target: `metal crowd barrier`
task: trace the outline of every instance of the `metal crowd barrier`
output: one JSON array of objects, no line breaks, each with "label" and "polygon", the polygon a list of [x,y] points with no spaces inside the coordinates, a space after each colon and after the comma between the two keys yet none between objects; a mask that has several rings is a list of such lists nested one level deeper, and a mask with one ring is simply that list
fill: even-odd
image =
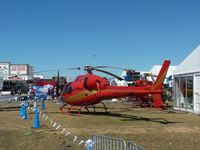
[{"label": "metal crowd barrier", "polygon": [[141,147],[128,141],[126,141],[123,139],[116,138],[104,136],[94,135],[91,136],[92,140],[94,143],[91,148],[91,150],[143,150],[145,149]]}]

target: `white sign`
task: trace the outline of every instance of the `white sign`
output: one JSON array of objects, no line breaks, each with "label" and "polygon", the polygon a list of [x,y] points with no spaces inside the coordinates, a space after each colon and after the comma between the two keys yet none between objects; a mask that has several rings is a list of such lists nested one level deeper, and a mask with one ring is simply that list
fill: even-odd
[{"label": "white sign", "polygon": [[28,70],[28,65],[11,65],[10,68],[10,74],[13,75],[26,75]]},{"label": "white sign", "polygon": [[44,75],[34,75],[34,78],[43,79],[44,79]]},{"label": "white sign", "polygon": [[0,75],[9,75],[9,63],[0,63]]}]

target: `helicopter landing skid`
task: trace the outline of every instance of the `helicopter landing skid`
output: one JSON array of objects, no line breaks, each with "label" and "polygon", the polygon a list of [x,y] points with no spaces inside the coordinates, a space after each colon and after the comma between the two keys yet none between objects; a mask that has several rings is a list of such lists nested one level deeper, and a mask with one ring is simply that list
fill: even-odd
[{"label": "helicopter landing skid", "polygon": [[107,111],[108,113],[107,109],[108,109],[104,103],[103,102],[99,102],[104,106],[100,107],[102,106],[89,105],[88,105],[84,107],[87,111],[87,112],[91,112],[88,108],[93,108],[94,111],[93,112],[96,112],[96,108],[104,108],[106,113]]},{"label": "helicopter landing skid", "polygon": [[[68,107],[63,106],[65,107],[60,107],[60,111],[62,114],[67,113],[69,115],[71,114],[69,113],[73,110],[77,110],[75,111],[79,110],[78,111],[77,115],[80,116],[81,108],[83,107],[78,107],[66,106]],[[66,110],[68,111],[63,111]]]}]

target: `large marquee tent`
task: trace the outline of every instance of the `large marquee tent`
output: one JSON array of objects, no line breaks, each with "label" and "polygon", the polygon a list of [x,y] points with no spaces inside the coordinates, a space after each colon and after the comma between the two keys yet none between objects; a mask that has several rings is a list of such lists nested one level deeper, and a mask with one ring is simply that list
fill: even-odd
[{"label": "large marquee tent", "polygon": [[195,113],[200,114],[200,44],[197,48],[192,51],[192,53],[187,56],[176,68],[174,72],[174,109],[182,110],[184,111],[191,112]]}]

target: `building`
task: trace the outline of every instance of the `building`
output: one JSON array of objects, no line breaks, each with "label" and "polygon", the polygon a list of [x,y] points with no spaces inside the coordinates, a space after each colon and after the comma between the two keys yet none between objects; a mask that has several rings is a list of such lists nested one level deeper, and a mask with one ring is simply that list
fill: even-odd
[{"label": "building", "polygon": [[10,62],[0,62],[0,76],[5,78],[9,76],[10,74]]},{"label": "building", "polygon": [[174,73],[174,109],[176,109],[184,111],[191,112],[199,114],[200,112],[200,64],[200,45],[195,49],[193,50],[191,54],[186,57],[175,70]]},{"label": "building", "polygon": [[33,79],[34,75],[34,70],[33,66],[31,66],[28,64],[11,64],[11,62],[0,62],[0,76],[4,78],[4,80],[29,80]]}]

